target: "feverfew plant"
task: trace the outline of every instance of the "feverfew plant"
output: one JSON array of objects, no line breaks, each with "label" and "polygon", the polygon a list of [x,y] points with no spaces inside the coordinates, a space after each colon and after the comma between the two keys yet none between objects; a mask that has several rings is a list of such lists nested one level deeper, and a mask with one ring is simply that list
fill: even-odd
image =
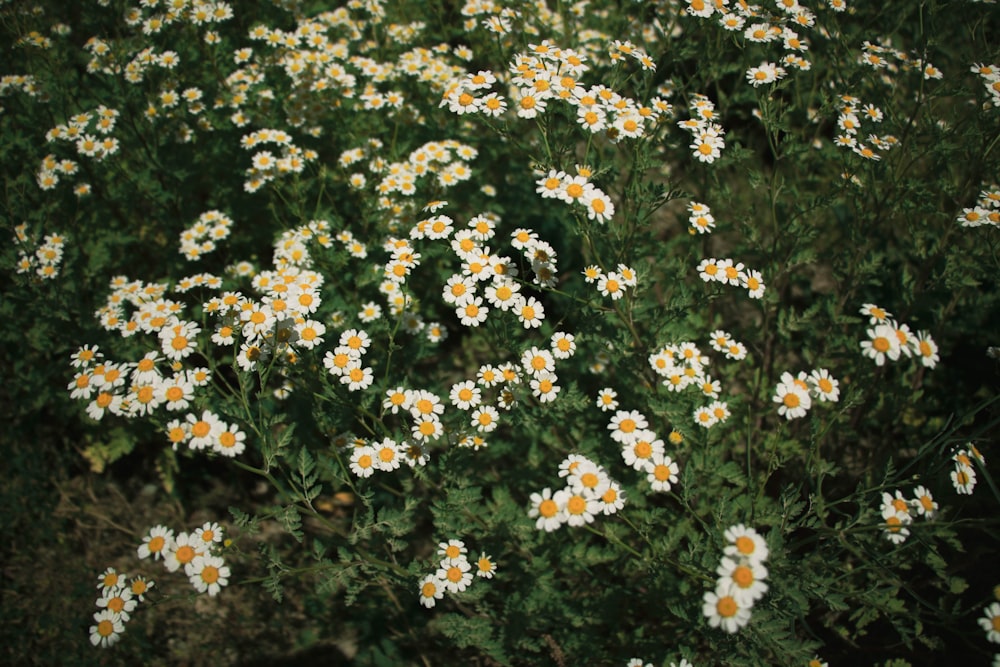
[{"label": "feverfew plant", "polygon": [[[97,0],[76,4],[0,2],[7,51],[0,77],[4,219],[11,220],[1,334],[11,366],[7,424],[17,443],[4,456],[17,472],[2,488],[12,507],[9,530],[33,554],[62,554],[86,535],[76,559],[101,574],[96,612],[91,591],[64,609],[91,609],[93,623],[51,645],[20,576],[13,576],[9,645],[41,662],[92,661],[94,648],[116,652],[115,660],[230,663],[323,649],[358,664],[714,664],[720,661],[792,664],[921,662],[929,652],[986,652],[1000,631],[978,562],[992,547],[992,505],[1000,496],[985,463],[998,425],[994,325],[1000,197],[1000,53],[989,39],[990,3],[853,3],[848,0],[712,1],[427,4],[409,0],[209,2],[198,0]],[[282,638],[250,630],[253,622],[271,629],[275,604],[285,605]],[[26,517],[44,506],[64,525],[44,530]],[[967,648],[974,622],[988,633],[982,647]],[[35,561],[11,553],[12,572]]]}]

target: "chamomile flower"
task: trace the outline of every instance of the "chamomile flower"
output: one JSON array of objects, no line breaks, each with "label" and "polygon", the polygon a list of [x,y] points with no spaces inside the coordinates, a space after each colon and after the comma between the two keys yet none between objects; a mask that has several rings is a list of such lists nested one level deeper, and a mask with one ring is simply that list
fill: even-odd
[{"label": "chamomile flower", "polygon": [[808,391],[795,382],[782,381],[777,385],[772,401],[779,404],[778,414],[789,420],[804,417],[811,406],[811,398]]},{"label": "chamomile flower", "polygon": [[614,389],[606,387],[600,390],[597,396],[596,403],[598,408],[605,412],[617,409],[618,405],[617,397],[617,393]]},{"label": "chamomile flower", "polygon": [[919,516],[922,516],[928,519],[932,518],[938,510],[939,506],[928,489],[921,485],[916,487],[913,491],[914,498],[910,502],[911,506]]},{"label": "chamomile flower", "polygon": [[376,453],[374,448],[368,445],[355,446],[351,451],[349,467],[352,473],[362,478],[370,477],[374,473],[377,468]]},{"label": "chamomile flower", "polygon": [[452,386],[449,398],[456,407],[463,410],[468,410],[476,408],[482,401],[481,390],[473,381],[463,381]]},{"label": "chamomile flower", "polygon": [[541,493],[532,493],[530,497],[532,505],[529,511],[529,518],[537,519],[535,523],[537,529],[549,532],[557,530],[566,519],[564,508],[559,505],[550,488],[544,488]]},{"label": "chamomile flower", "polygon": [[124,587],[126,575],[118,572],[114,567],[108,567],[98,578],[98,584],[96,587],[102,596],[107,596]]},{"label": "chamomile flower", "polygon": [[475,576],[483,578],[492,579],[497,569],[496,563],[491,556],[488,555],[484,552],[482,552],[476,561],[476,565]]},{"label": "chamomile flower", "polygon": [[529,297],[526,299],[522,298],[512,307],[522,325],[525,329],[538,328],[541,324],[545,317],[545,313],[544,308],[541,303],[533,297]]},{"label": "chamomile flower", "polygon": [[868,316],[870,325],[886,324],[892,316],[892,314],[877,305],[870,303],[865,303],[860,310],[860,314]]},{"label": "chamomile flower", "polygon": [[577,490],[570,487],[556,492],[555,497],[555,503],[564,509],[566,523],[571,526],[577,527],[593,522],[596,515],[601,512],[601,506],[599,500],[583,490]]},{"label": "chamomile flower", "polygon": [[899,544],[905,541],[911,532],[905,527],[908,522],[909,515],[905,513],[896,511],[892,506],[883,508],[881,515],[884,524],[883,533],[884,537],[895,544]]},{"label": "chamomile flower", "polygon": [[868,339],[860,343],[864,356],[872,358],[878,366],[883,366],[887,358],[893,361],[898,360],[901,353],[898,337],[893,327],[888,324],[878,324],[873,328],[867,330]]},{"label": "chamomile flower", "polygon": [[830,375],[828,369],[821,368],[812,371],[807,381],[809,385],[810,394],[822,402],[837,402],[839,399],[839,382]]},{"label": "chamomile flower", "polygon": [[188,577],[191,584],[201,593],[208,593],[212,598],[219,593],[222,587],[226,586],[231,575],[230,567],[226,566],[223,557],[207,555],[198,556],[185,566],[185,573]]},{"label": "chamomile flower", "polygon": [[157,525],[150,529],[149,533],[143,537],[143,543],[137,548],[137,555],[139,559],[145,559],[151,557],[155,560],[159,560],[173,549],[174,538],[174,534],[173,530],[162,525]]},{"label": "chamomile flower", "polygon": [[105,609],[95,613],[93,617],[95,624],[90,627],[90,642],[95,646],[108,647],[116,643],[124,631],[124,623],[120,615],[109,609]]},{"label": "chamomile flower", "polygon": [[949,474],[956,492],[961,495],[970,495],[972,494],[977,482],[975,470],[969,466],[960,464]]},{"label": "chamomile flower", "polygon": [[114,612],[119,615],[122,621],[127,622],[138,603],[131,591],[128,587],[122,587],[115,590],[99,598],[96,602],[97,606]]},{"label": "chamomile flower", "polygon": [[662,454],[653,453],[645,465],[645,471],[647,475],[647,479],[653,491],[660,492],[669,492],[674,484],[678,482],[679,467],[670,457]]},{"label": "chamomile flower", "polygon": [[933,369],[940,360],[937,345],[929,333],[925,331],[919,331],[916,335],[911,338],[914,342],[915,351],[922,365],[927,368]]},{"label": "chamomile flower", "polygon": [[978,619],[979,626],[987,633],[987,641],[994,643],[1000,643],[1000,603],[994,601],[991,605],[984,609],[984,615]]},{"label": "chamomile flower", "polygon": [[752,528],[748,528],[743,524],[737,524],[727,529],[724,534],[727,544],[724,550],[724,554],[735,558],[741,558],[753,563],[761,563],[768,559],[769,551],[766,542],[760,534]]},{"label": "chamomile flower", "polygon": [[446,542],[442,542],[438,544],[437,554],[445,560],[441,562],[453,562],[465,559],[468,551],[463,541],[455,539],[451,539]]},{"label": "chamomile flower", "polygon": [[471,425],[482,433],[489,433],[495,430],[499,424],[499,412],[493,406],[485,405],[481,405],[474,410],[471,416]]},{"label": "chamomile flower", "polygon": [[429,574],[419,581],[419,594],[420,604],[426,608],[433,608],[438,600],[442,599],[445,591],[445,583],[434,574]]},{"label": "chamomile flower", "polygon": [[714,592],[705,592],[703,599],[703,614],[708,620],[711,627],[720,627],[729,634],[735,633],[749,622],[751,614],[749,606],[740,605],[733,594],[731,586],[720,583]]},{"label": "chamomile flower", "polygon": [[611,432],[612,439],[621,444],[627,444],[633,442],[638,436],[637,432],[648,427],[648,423],[644,415],[634,410],[632,411],[616,411],[609,424],[608,428]]},{"label": "chamomile flower", "polygon": [[624,463],[636,470],[643,471],[653,460],[654,456],[662,456],[665,451],[665,446],[662,440],[657,437],[654,431],[642,428],[636,435],[633,441],[622,446],[621,452]]},{"label": "chamomile flower", "polygon": [[613,300],[617,300],[623,297],[625,285],[623,280],[619,273],[612,271],[602,275],[598,278],[597,285],[597,290],[604,296],[609,297]]},{"label": "chamomile flower", "polygon": [[205,546],[201,539],[197,538],[194,534],[183,532],[178,534],[176,538],[171,545],[171,548],[166,551],[164,559],[164,564],[168,571],[173,572],[190,564],[196,557],[205,554]]},{"label": "chamomile flower", "polygon": [[576,349],[575,337],[572,334],[564,332],[557,332],[550,338],[550,344],[553,356],[560,359],[568,359],[573,355]]},{"label": "chamomile flower", "polygon": [[739,604],[749,608],[767,592],[768,587],[764,580],[767,576],[767,570],[761,562],[753,563],[727,557],[722,558],[716,573],[720,576],[719,582],[729,584],[731,592]]}]

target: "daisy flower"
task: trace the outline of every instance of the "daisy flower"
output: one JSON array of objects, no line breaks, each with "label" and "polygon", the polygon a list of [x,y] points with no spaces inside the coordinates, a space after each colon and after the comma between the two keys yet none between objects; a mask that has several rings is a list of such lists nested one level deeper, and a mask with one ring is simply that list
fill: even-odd
[{"label": "daisy flower", "polygon": [[597,395],[596,404],[598,408],[605,412],[617,409],[618,405],[617,396],[617,392],[611,388],[606,387],[600,390]]},{"label": "daisy flower", "polygon": [[624,296],[624,285],[620,275],[616,272],[609,272],[600,276],[597,281],[597,290],[604,296],[610,296],[613,300],[617,300]]},{"label": "daisy flower", "polygon": [[98,578],[98,583],[97,587],[100,591],[102,596],[105,597],[117,591],[125,586],[125,574],[117,572],[115,568],[109,566]]},{"label": "daisy flower", "polygon": [[124,632],[124,622],[120,615],[110,609],[105,609],[95,613],[93,617],[95,624],[90,627],[90,640],[93,646],[109,647],[114,644],[120,639],[120,635]]},{"label": "daisy flower", "polygon": [[436,571],[435,576],[444,586],[447,591],[452,592],[462,592],[473,582],[474,575],[471,571],[471,565],[464,556],[463,557],[442,562],[442,566]]},{"label": "daisy flower", "polygon": [[495,430],[499,424],[499,412],[493,406],[483,405],[475,409],[471,416],[471,425],[482,433],[489,433]]},{"label": "daisy flower", "polygon": [[780,416],[784,416],[788,420],[804,417],[811,406],[811,398],[808,391],[794,382],[783,382],[778,383],[772,401],[779,404],[778,412]]},{"label": "daisy flower", "polygon": [[864,356],[874,359],[877,366],[883,366],[887,358],[893,361],[898,360],[901,352],[898,337],[893,327],[887,324],[880,324],[866,331],[869,339],[860,343]]},{"label": "daisy flower", "polygon": [[765,290],[765,285],[762,278],[762,274],[756,270],[747,270],[745,271],[740,271],[738,275],[739,285],[748,290],[748,296],[753,299],[761,299]]},{"label": "daisy flower", "polygon": [[817,369],[812,371],[807,381],[809,385],[811,395],[822,402],[837,402],[839,399],[839,382],[830,375],[828,369]]},{"label": "daisy flower", "polygon": [[451,539],[446,542],[442,542],[438,544],[438,549],[437,554],[448,561],[457,561],[465,558],[468,551],[463,541],[455,539]]},{"label": "daisy flower", "polygon": [[161,525],[157,525],[150,529],[149,533],[143,537],[143,543],[137,548],[137,554],[139,559],[145,559],[151,556],[156,560],[160,560],[167,553],[173,550],[174,536],[173,530]]},{"label": "daisy flower", "polygon": [[662,440],[657,437],[655,432],[644,428],[638,432],[632,442],[623,445],[621,452],[624,462],[636,470],[644,471],[655,455],[663,455],[665,451],[665,446]]},{"label": "daisy flower", "polygon": [[710,626],[714,628],[719,627],[731,634],[736,632],[748,623],[751,615],[750,608],[739,604],[733,594],[730,586],[720,583],[714,592],[705,592],[703,599],[703,614],[709,621]]},{"label": "daisy flower", "polygon": [[979,626],[987,633],[987,640],[993,643],[1000,643],[1000,603],[994,602],[988,607],[984,609],[984,615],[978,619]]},{"label": "daisy flower", "polygon": [[763,537],[752,528],[748,528],[743,524],[737,524],[726,530],[724,536],[728,543],[724,550],[725,555],[744,559],[753,563],[760,563],[766,561],[770,552]]},{"label": "daisy flower", "polygon": [[537,518],[535,525],[538,530],[543,530],[550,532],[557,530],[566,519],[564,508],[560,507],[550,488],[544,488],[541,493],[532,493],[530,497],[532,506],[529,512],[529,518]]},{"label": "daisy flower", "polygon": [[874,326],[875,325],[887,323],[892,314],[877,305],[870,303],[865,303],[859,311],[861,314],[869,317],[869,324]]},{"label": "daisy flower", "polygon": [[925,331],[920,331],[910,340],[914,341],[916,352],[919,356],[921,364],[925,367],[933,369],[940,360],[937,346],[929,333]]},{"label": "daisy flower", "polygon": [[720,578],[718,582],[729,585],[731,593],[741,606],[750,607],[766,593],[768,586],[763,580],[767,577],[767,569],[760,563],[750,563],[728,557],[723,557],[717,571]]},{"label": "daisy flower", "polygon": [[540,327],[545,315],[544,309],[541,303],[534,297],[529,297],[525,299],[522,297],[517,304],[513,305],[513,309],[525,329],[536,328]]},{"label": "daisy flower", "polygon": [[424,577],[419,583],[419,597],[421,605],[427,608],[433,608],[438,600],[443,598],[445,589],[445,585],[435,574],[431,574]]},{"label": "daisy flower", "polygon": [[456,407],[463,410],[468,410],[473,409],[481,403],[481,389],[475,385],[474,381],[463,381],[452,386],[449,398]]},{"label": "daisy flower", "polygon": [[914,497],[910,504],[919,516],[923,516],[928,519],[932,518],[939,508],[938,504],[933,498],[929,490],[921,485],[915,488],[913,492]]},{"label": "daisy flower", "polygon": [[476,562],[476,569],[475,574],[476,576],[488,579],[492,579],[496,571],[497,567],[495,562],[492,557],[483,552],[482,552]]},{"label": "daisy flower", "polygon": [[645,417],[640,413],[636,411],[616,411],[609,424],[608,428],[611,432],[612,439],[622,444],[626,444],[634,441],[637,435],[637,430],[648,428],[648,423]]},{"label": "daisy flower", "polygon": [[351,452],[349,467],[352,473],[362,478],[370,477],[376,471],[376,456],[374,448],[367,445],[358,447],[354,447]]},{"label": "daisy flower", "polygon": [[597,499],[584,492],[567,488],[557,492],[554,499],[557,505],[563,508],[566,517],[565,521],[571,526],[577,527],[593,522],[595,515],[601,512],[601,506]]},{"label": "daisy flower", "polygon": [[909,535],[909,531],[905,526],[910,515],[898,512],[892,507],[885,507],[882,511],[881,515],[885,526],[883,530],[883,536],[887,539],[895,544],[899,544],[905,541]]},{"label": "daisy flower", "polygon": [[564,332],[557,332],[550,338],[550,344],[552,353],[556,358],[563,359],[570,358],[574,353],[576,349],[575,337],[571,334]]},{"label": "daisy flower", "polygon": [[668,456],[654,452],[645,464],[645,471],[649,482],[653,491],[662,492],[667,492],[671,490],[672,484],[676,484],[678,481],[679,466]]},{"label": "daisy flower", "polygon": [[212,598],[219,593],[222,587],[226,586],[231,575],[230,568],[225,565],[224,559],[218,556],[206,555],[201,555],[194,558],[192,562],[185,565],[185,573],[194,587],[201,593],[208,593]]},{"label": "daisy flower", "polygon": [[950,476],[954,487],[957,493],[963,495],[971,495],[977,483],[976,474],[973,468],[969,466],[960,464],[955,467]]}]

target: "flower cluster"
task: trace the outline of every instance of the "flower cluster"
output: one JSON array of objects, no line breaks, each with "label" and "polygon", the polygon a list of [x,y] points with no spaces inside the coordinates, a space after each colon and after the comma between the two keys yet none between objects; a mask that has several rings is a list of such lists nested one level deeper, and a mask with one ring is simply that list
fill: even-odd
[{"label": "flower cluster", "polygon": [[535,520],[536,529],[548,532],[556,531],[561,525],[582,526],[592,522],[598,514],[611,515],[623,508],[626,501],[625,495],[619,484],[608,476],[603,467],[581,455],[570,455],[559,465],[559,476],[566,479],[566,486],[554,493],[550,488],[543,489],[541,493],[532,493],[530,497],[532,505],[528,516]]},{"label": "flower cluster", "polygon": [[[101,105],[94,110],[76,114],[65,123],[57,125],[46,133],[46,142],[53,143],[59,141],[73,144],[76,155],[99,162],[119,151],[119,140],[110,134],[115,128],[119,112],[115,109]],[[53,189],[60,181],[60,175],[70,177],[79,173],[79,166],[74,160],[66,158],[59,160],[53,155],[48,155],[43,160],[36,177],[39,187],[44,190]],[[83,183],[74,187],[74,193],[79,197],[90,193],[89,184]]]},{"label": "flower cluster", "polygon": [[537,173],[536,191],[544,199],[556,199],[570,205],[581,205],[589,218],[603,224],[612,218],[615,212],[615,205],[604,191],[596,187],[589,179],[593,174],[589,167],[577,165],[575,176],[560,170],[552,169],[545,173]]},{"label": "flower cluster", "polygon": [[[638,472],[644,473],[653,492],[667,493],[678,482],[679,466],[670,456],[666,455],[664,443],[653,430],[649,429],[649,424],[645,416],[634,411],[617,411],[610,421],[608,427],[612,439],[620,445],[623,461]],[[679,432],[672,431],[668,438],[672,445],[679,445],[683,439]]]},{"label": "flower cluster", "polygon": [[712,627],[720,627],[728,633],[734,633],[749,622],[753,605],[767,592],[769,586],[764,582],[768,574],[764,564],[769,554],[766,542],[754,529],[738,524],[726,530],[724,535],[728,543],[724,550],[724,555],[717,570],[718,578],[714,592],[705,592],[703,599],[703,613]]},{"label": "flower cluster", "polygon": [[[715,425],[726,421],[730,415],[727,402],[719,400],[722,389],[720,381],[712,378],[706,371],[711,360],[692,342],[687,341],[677,344],[663,345],[648,357],[648,363],[655,373],[663,378],[662,383],[670,392],[681,392],[690,387],[696,387],[704,399],[712,399],[712,403],[697,408],[692,415],[694,423],[704,428],[710,428]],[[718,350],[726,352],[727,357],[740,359],[746,356],[745,348],[740,351],[739,344],[730,340],[725,332],[717,331],[713,337],[713,344]]]},{"label": "flower cluster", "polygon": [[692,201],[688,206],[690,230],[691,234],[703,234],[710,233],[714,230],[716,225],[710,209],[707,205]]},{"label": "flower cluster", "polygon": [[139,602],[144,601],[146,592],[155,586],[153,581],[138,575],[130,579],[126,574],[118,572],[115,568],[109,566],[98,578],[97,587],[101,596],[95,601],[99,610],[93,614],[94,625],[90,626],[89,633],[92,646],[110,647],[118,641]]},{"label": "flower cluster", "polygon": [[928,489],[921,485],[913,490],[913,498],[905,499],[901,491],[897,490],[893,493],[883,492],[881,500],[880,514],[884,524],[883,535],[886,539],[896,544],[904,543],[910,532],[907,526],[912,523],[914,514],[928,520],[932,519],[940,507]]},{"label": "flower cluster", "polygon": [[596,289],[602,296],[617,300],[624,296],[626,288],[634,288],[638,283],[636,271],[629,266],[619,263],[614,271],[604,272],[599,266],[595,265],[586,266],[583,272],[586,283],[596,283]]},{"label": "flower cluster", "polygon": [[759,271],[746,268],[742,262],[737,262],[731,259],[724,259],[706,258],[701,261],[696,269],[699,273],[700,278],[705,282],[717,282],[746,289],[749,297],[753,299],[761,299],[765,291],[765,286],[762,275]]},{"label": "flower cluster", "polygon": [[165,567],[169,572],[176,572],[182,568],[192,586],[199,592],[213,596],[217,595],[228,582],[231,572],[219,552],[223,544],[223,530],[219,524],[214,522],[207,522],[192,532],[182,532],[174,536],[174,530],[162,525],[154,526],[144,537],[137,549],[137,557],[142,560],[151,558],[157,561],[162,560]]},{"label": "flower cluster", "polygon": [[21,223],[14,228],[16,242],[18,249],[18,258],[15,269],[19,273],[27,273],[33,270],[35,274],[43,279],[52,279],[58,276],[64,253],[65,236],[61,234],[46,234],[40,244],[29,237],[27,230],[27,223]]},{"label": "flower cluster", "polygon": [[280,148],[280,155],[275,155],[271,150],[259,150],[252,156],[252,166],[245,170],[244,190],[249,193],[255,192],[277,177],[302,172],[308,162],[316,160],[319,155],[313,150],[300,148],[293,143],[290,135],[282,130],[262,129],[242,137],[241,144],[245,149],[251,150],[269,142]]},{"label": "flower cluster", "polygon": [[897,361],[901,356],[917,358],[924,367],[933,369],[940,359],[937,346],[930,334],[926,331],[912,332],[907,324],[898,322],[892,318],[892,314],[875,304],[865,303],[860,310],[861,314],[869,317],[869,324],[873,326],[867,330],[868,339],[859,343],[865,356],[873,359],[878,366],[883,366],[887,358],[892,361]]},{"label": "flower cluster", "polygon": [[996,227],[1000,226],[1000,188],[994,185],[982,190],[974,208],[963,208],[962,213],[957,219],[962,227],[977,227],[985,225]]},{"label": "flower cluster", "polygon": [[864,143],[857,138],[862,132],[862,124],[875,125],[881,124],[884,118],[884,112],[878,107],[870,103],[864,105],[858,97],[844,94],[839,97],[837,126],[840,133],[834,139],[834,145],[850,150],[866,159],[876,161],[881,159],[881,155],[874,150],[888,151],[898,145],[898,139],[891,134],[879,135],[869,130]]},{"label": "flower cluster", "polygon": [[468,551],[463,541],[454,539],[438,544],[438,554],[441,558],[436,571],[419,580],[419,597],[421,605],[427,608],[435,607],[437,601],[443,598],[445,592],[452,593],[459,593],[466,590],[476,577],[492,579],[497,570],[497,566],[493,558],[482,551],[476,561],[474,574],[467,555]]},{"label": "flower cluster", "polygon": [[360,478],[366,478],[373,475],[375,471],[390,472],[398,469],[403,462],[412,467],[425,465],[429,459],[424,447],[414,442],[397,442],[391,438],[369,441],[359,438],[349,437],[343,448],[344,453],[348,458],[348,466],[351,472]]},{"label": "flower cluster", "polygon": [[[183,420],[177,419],[170,421],[166,426],[167,438],[175,450],[182,444],[187,444],[191,450],[209,449],[221,456],[232,458],[243,453],[245,449],[246,433],[240,429],[238,423],[227,423],[209,410],[205,410],[199,415],[189,412]],[[168,410],[173,409],[171,405],[187,404],[194,392],[194,383],[185,376],[176,376],[164,383],[164,387],[161,391]]]},{"label": "flower cluster", "polygon": [[992,103],[995,108],[1000,108],[1000,67],[994,64],[976,63],[970,67],[970,71],[978,75],[990,96]]},{"label": "flower cluster", "polygon": [[230,234],[233,221],[227,215],[215,210],[202,213],[193,225],[182,232],[180,238],[180,253],[190,261],[198,260],[203,255],[214,250],[216,246],[216,242],[227,238]]},{"label": "flower cluster", "polygon": [[839,398],[839,382],[829,374],[828,369],[820,368],[807,373],[803,371],[794,377],[789,371],[783,373],[772,397],[773,402],[778,404],[778,414],[789,420],[805,417],[812,404],[813,399],[823,402],[837,402]]},{"label": "flower cluster", "polygon": [[[715,104],[707,96],[696,93],[688,105],[691,110],[691,117],[677,122],[680,128],[688,131],[692,139],[690,146],[693,155],[698,161],[710,164],[721,157],[721,152],[725,147],[725,129],[716,122],[717,116]],[[709,230],[698,225],[696,229],[702,233]],[[693,219],[695,215],[695,211],[691,209]],[[692,219],[692,225],[696,224]]]},{"label": "flower cluster", "polygon": [[363,329],[348,329],[341,333],[338,346],[332,351],[328,350],[325,354],[323,362],[326,369],[331,376],[339,378],[340,383],[346,385],[349,391],[358,391],[368,388],[374,380],[372,368],[361,365],[363,358],[371,343],[371,339]]},{"label": "flower cluster", "polygon": [[[515,280],[517,269],[510,257],[494,252],[486,243],[495,237],[495,226],[500,222],[499,216],[483,213],[469,220],[469,229],[457,231],[451,240],[451,248],[461,262],[461,270],[449,277],[442,290],[442,301],[455,308],[456,316],[464,327],[477,327],[485,322],[490,312],[511,312],[525,330],[540,328],[545,318],[545,307],[539,299],[521,294],[522,282]],[[532,267],[534,285],[550,287],[556,283],[557,259],[555,250],[530,229],[520,228],[512,233],[512,246],[521,251],[524,258]],[[417,224],[430,231],[418,233],[430,235],[436,227],[446,237],[453,221],[445,216],[437,216]],[[482,297],[477,291],[484,285]]]},{"label": "flower cluster", "polygon": [[985,458],[971,442],[966,445],[966,449],[959,450],[953,457],[954,467],[950,476],[956,492],[963,495],[971,495],[977,483],[976,473],[973,464],[973,459],[981,466],[985,466]]},{"label": "flower cluster", "polygon": [[[784,50],[779,66],[765,61],[759,68],[752,68],[747,74],[748,81],[755,87],[784,76],[784,68],[793,67],[802,70],[811,69],[811,63],[802,56],[809,48],[808,41],[801,37],[798,30],[811,29],[815,24],[815,14],[796,0],[783,0],[774,3],[779,12],[772,13],[758,5],[740,2],[731,7],[725,2],[706,0],[687,0],[686,13],[692,17],[707,19],[717,15],[717,24],[726,31],[741,34],[745,46],[775,42],[780,43]],[[845,0],[831,0],[830,4],[833,11],[843,11],[846,7]],[[769,80],[762,80],[757,73],[764,70]],[[782,73],[776,76],[777,69]]]}]

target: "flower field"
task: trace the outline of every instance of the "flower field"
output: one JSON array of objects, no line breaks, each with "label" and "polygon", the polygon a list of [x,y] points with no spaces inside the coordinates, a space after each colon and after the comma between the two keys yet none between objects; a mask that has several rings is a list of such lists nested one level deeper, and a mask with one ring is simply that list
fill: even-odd
[{"label": "flower field", "polygon": [[232,0],[0,0],[0,132],[3,352],[3,594],[0,660],[6,664],[729,666],[733,665],[1000,665],[1000,490],[991,475],[1000,421],[1000,8],[992,1],[684,0],[493,3],[489,0]]}]

